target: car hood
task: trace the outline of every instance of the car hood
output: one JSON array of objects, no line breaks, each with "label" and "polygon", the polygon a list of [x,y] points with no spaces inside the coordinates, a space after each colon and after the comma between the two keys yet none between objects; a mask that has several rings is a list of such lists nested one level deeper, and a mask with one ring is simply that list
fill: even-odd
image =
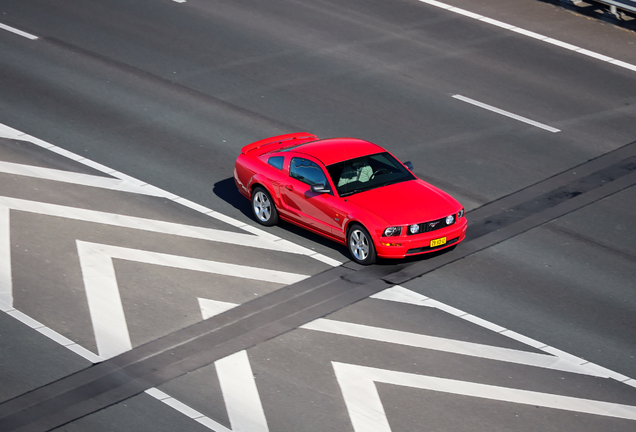
[{"label": "car hood", "polygon": [[390,225],[403,225],[428,221],[441,218],[457,212],[461,209],[461,204],[445,192],[419,179],[417,179],[378,188],[348,196],[346,199],[350,202],[371,212],[383,219]]}]

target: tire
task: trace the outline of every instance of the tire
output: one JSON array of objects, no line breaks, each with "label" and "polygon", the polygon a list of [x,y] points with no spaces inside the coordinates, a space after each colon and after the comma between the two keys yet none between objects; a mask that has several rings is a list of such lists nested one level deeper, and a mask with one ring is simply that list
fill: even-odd
[{"label": "tire", "polygon": [[270,194],[262,187],[258,186],[253,190],[252,195],[251,205],[253,213],[258,223],[265,226],[274,226],[278,221],[278,213]]},{"label": "tire", "polygon": [[354,224],[349,229],[347,235],[347,245],[353,261],[362,265],[368,265],[373,264],[376,260],[376,253],[372,238],[367,230],[362,225]]}]

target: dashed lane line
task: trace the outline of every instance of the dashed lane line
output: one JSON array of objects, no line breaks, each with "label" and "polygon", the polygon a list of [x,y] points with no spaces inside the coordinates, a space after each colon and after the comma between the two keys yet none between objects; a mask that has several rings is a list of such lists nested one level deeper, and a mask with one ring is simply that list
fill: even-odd
[{"label": "dashed lane line", "polygon": [[554,133],[560,132],[560,129],[555,128],[535,121],[518,115],[495,107],[475,100],[461,95],[456,94],[451,97],[473,105],[496,113],[516,120],[548,131]]},{"label": "dashed lane line", "polygon": [[31,34],[15,28],[4,24],[0,23],[0,29],[3,29],[10,32],[21,36],[31,40],[35,40],[40,39],[36,36]]}]

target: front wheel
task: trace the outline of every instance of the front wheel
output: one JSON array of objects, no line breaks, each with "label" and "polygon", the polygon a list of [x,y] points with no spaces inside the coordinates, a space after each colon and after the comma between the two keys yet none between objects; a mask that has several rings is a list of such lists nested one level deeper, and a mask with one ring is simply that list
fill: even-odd
[{"label": "front wheel", "polygon": [[278,221],[278,213],[270,194],[261,186],[255,188],[252,194],[252,209],[257,221],[264,226],[274,226]]},{"label": "front wheel", "polygon": [[370,265],[376,261],[376,251],[371,237],[367,230],[361,225],[355,224],[348,230],[347,241],[348,247],[353,260],[357,263],[363,265]]}]

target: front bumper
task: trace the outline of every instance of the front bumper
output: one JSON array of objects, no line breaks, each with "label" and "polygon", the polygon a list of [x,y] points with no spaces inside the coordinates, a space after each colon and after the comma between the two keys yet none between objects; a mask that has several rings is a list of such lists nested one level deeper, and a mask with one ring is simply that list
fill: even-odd
[{"label": "front bumper", "polygon": [[[464,216],[454,224],[448,227],[434,231],[410,236],[404,234],[394,237],[380,237],[376,238],[374,243],[376,250],[378,256],[384,258],[403,258],[407,256],[422,254],[444,249],[458,244],[465,239],[467,226],[467,221]],[[431,247],[431,241],[440,239],[446,237],[446,244]]]}]

